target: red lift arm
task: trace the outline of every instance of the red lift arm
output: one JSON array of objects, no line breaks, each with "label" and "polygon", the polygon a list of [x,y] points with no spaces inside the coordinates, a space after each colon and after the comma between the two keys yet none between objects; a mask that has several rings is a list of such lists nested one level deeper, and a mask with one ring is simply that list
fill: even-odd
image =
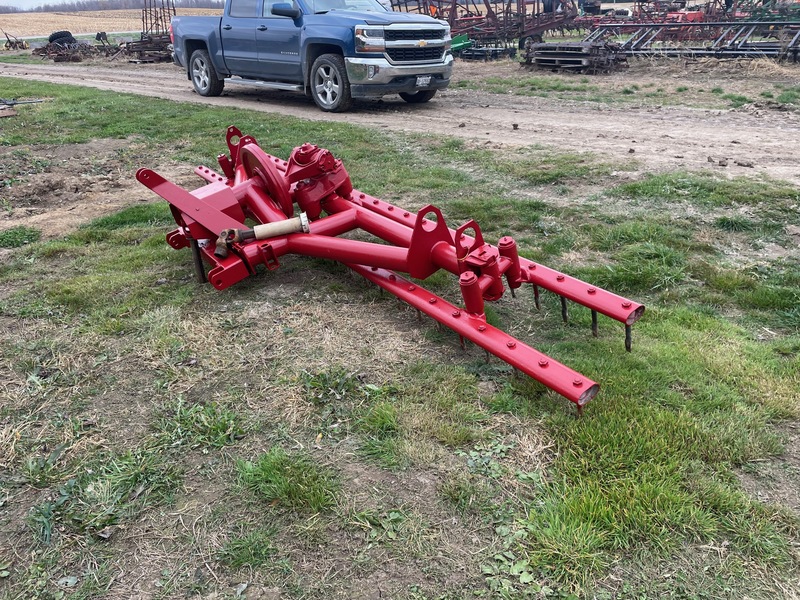
[{"label": "red lift arm", "polygon": [[[478,224],[471,220],[455,230],[448,228],[440,210],[430,204],[414,214],[354,189],[342,162],[328,151],[307,143],[294,149],[288,162],[266,154],[254,139],[229,126],[227,133],[228,154],[217,157],[223,176],[202,165],[194,170],[207,184],[191,193],[148,169],[139,169],[137,179],[169,203],[178,228],[167,235],[167,242],[175,249],[191,247],[198,279],[222,290],[255,273],[259,264],[270,270],[279,268],[279,259],[286,254],[298,254],[340,261],[358,273],[459,334],[494,355],[575,403],[579,410],[598,393],[598,384],[485,322],[484,302],[499,300],[508,285],[512,293],[523,284],[532,284],[538,309],[540,288],[560,295],[563,319],[567,320],[567,299],[592,310],[592,333],[597,336],[597,312],[624,323],[626,349],[630,351],[631,325],[643,315],[644,306],[518,256],[516,242],[509,236],[502,237],[496,247],[485,242]],[[422,280],[442,268],[458,276],[464,305],[456,306],[395,273],[400,272]],[[359,228],[384,242],[374,243],[336,237]],[[259,223],[251,229],[244,224],[247,218]],[[206,274],[204,261],[212,266]],[[301,212],[295,217],[295,204]]]}]

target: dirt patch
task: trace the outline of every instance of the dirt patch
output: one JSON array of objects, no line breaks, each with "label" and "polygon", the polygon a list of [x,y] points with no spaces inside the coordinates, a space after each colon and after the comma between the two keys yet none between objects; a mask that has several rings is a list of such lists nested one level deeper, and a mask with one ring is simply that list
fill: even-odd
[{"label": "dirt patch", "polygon": [[777,428],[786,437],[786,445],[784,454],[769,460],[760,461],[749,464],[746,470],[740,469],[737,473],[740,482],[744,490],[750,495],[761,502],[786,507],[800,518],[800,423],[793,422]]},{"label": "dirt patch", "polygon": [[148,163],[161,162],[159,169],[169,177],[182,180],[184,186],[198,181],[187,168],[164,163],[155,157],[148,157],[142,146],[134,140],[104,139],[85,144],[47,145],[33,145],[22,148],[0,148],[0,159],[5,167],[0,177],[0,200],[3,206],[0,223],[3,229],[21,226],[33,227],[40,230],[44,239],[58,238],[76,229],[81,225],[101,216],[112,214],[128,206],[142,202],[152,202],[154,198],[151,192],[135,182],[135,171],[141,164],[130,164],[129,153],[135,151],[138,159]]}]

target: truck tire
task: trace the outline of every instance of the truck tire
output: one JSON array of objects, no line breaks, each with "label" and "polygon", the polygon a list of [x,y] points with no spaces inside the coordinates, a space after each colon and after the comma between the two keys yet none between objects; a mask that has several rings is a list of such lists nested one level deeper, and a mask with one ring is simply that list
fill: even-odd
[{"label": "truck tire", "polygon": [[310,76],[310,87],[313,100],[322,111],[329,112],[346,112],[352,105],[352,99],[350,86],[343,57],[337,54],[325,54],[318,57],[312,65]]},{"label": "truck tire", "polygon": [[207,97],[218,96],[222,93],[224,86],[224,79],[220,78],[217,74],[206,50],[197,50],[192,53],[190,60],[190,73],[194,89],[199,95]]},{"label": "truck tire", "polygon": [[52,43],[56,40],[63,37],[72,37],[71,31],[57,31],[52,33],[51,33],[48,39],[48,43]]},{"label": "truck tire", "polygon": [[416,92],[412,93],[406,92],[400,92],[399,94],[402,99],[408,103],[414,104],[427,102],[435,96],[437,90],[423,90]]},{"label": "truck tire", "polygon": [[53,45],[63,47],[67,47],[75,44],[78,42],[73,36],[69,35],[57,38],[56,38],[50,43]]}]

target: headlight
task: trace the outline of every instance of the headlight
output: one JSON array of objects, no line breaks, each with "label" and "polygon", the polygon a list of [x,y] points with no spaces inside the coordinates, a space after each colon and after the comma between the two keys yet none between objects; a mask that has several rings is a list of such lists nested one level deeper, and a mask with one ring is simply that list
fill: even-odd
[{"label": "headlight", "polygon": [[385,49],[385,42],[383,28],[377,27],[355,26],[355,48],[356,52],[367,53],[382,53]]}]

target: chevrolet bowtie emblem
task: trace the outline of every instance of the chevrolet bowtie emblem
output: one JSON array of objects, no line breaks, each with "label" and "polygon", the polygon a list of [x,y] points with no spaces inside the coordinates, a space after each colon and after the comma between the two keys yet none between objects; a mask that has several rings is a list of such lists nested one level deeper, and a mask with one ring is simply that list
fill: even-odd
[{"label": "chevrolet bowtie emblem", "polygon": [[425,47],[427,44],[428,43],[424,40],[420,40],[418,43],[418,46],[421,47]]}]

